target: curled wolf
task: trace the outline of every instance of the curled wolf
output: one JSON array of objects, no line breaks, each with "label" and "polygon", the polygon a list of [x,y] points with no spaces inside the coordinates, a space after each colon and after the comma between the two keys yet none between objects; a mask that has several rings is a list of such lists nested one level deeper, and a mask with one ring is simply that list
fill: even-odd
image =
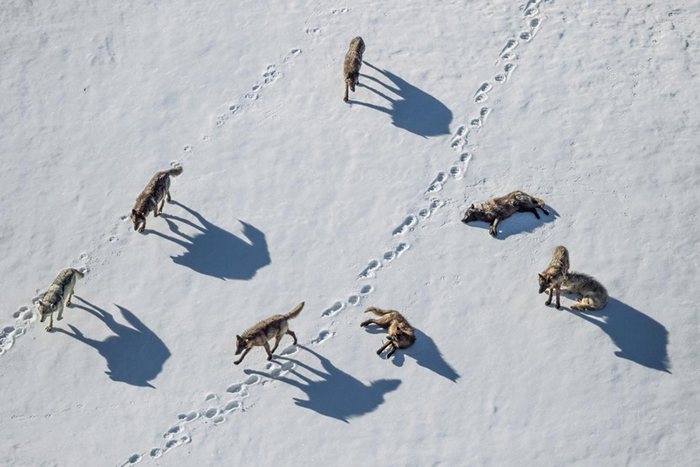
[{"label": "curled wolf", "polygon": [[547,268],[543,272],[538,274],[539,278],[539,294],[549,290],[549,296],[544,305],[551,305],[553,292],[556,291],[556,308],[560,309],[560,302],[561,286],[566,277],[570,266],[568,250],[563,246],[557,246],[554,251],[553,256]]},{"label": "curled wolf", "polygon": [[359,325],[364,328],[370,324],[374,324],[384,329],[388,329],[388,333],[387,342],[376,352],[379,356],[387,347],[391,347],[386,358],[388,359],[394,354],[397,349],[404,349],[409,347],[415,343],[415,336],[413,328],[409,323],[398,311],[392,310],[386,310],[375,307],[368,307],[364,313],[370,312],[378,316],[378,319],[368,319]]},{"label": "curled wolf", "polygon": [[50,322],[46,327],[46,331],[51,331],[53,327],[53,313],[58,312],[57,321],[63,320],[63,308],[70,305],[70,301],[73,295],[76,281],[84,277],[84,273],[78,270],[72,268],[68,268],[61,271],[58,275],[42,298],[38,302],[38,308],[40,315],[40,322],[44,322],[48,315]]},{"label": "curled wolf", "polygon": [[[285,334],[289,334],[294,340],[293,344],[297,345],[297,339],[295,333],[288,328],[288,320],[295,318],[299,315],[306,302],[302,302],[290,312],[284,315],[276,315],[261,321],[251,328],[244,332],[242,336],[236,335],[236,350],[235,355],[244,354],[234,364],[238,365],[245,357],[254,346],[264,346],[268,356],[267,360],[271,360],[272,355],[277,348],[281,339]],[[268,341],[275,337],[275,344],[271,351],[268,342]]]},{"label": "curled wolf", "polygon": [[166,200],[170,203],[171,199],[170,191],[170,176],[179,176],[183,171],[183,166],[177,166],[169,170],[156,173],[138,197],[135,205],[131,213],[131,219],[137,232],[143,232],[146,226],[146,217],[152,210],[154,213],[154,217],[158,217],[163,212],[163,208]]},{"label": "curled wolf", "polygon": [[532,196],[520,191],[515,191],[503,196],[490,200],[477,206],[473,204],[468,208],[462,220],[465,224],[474,221],[482,221],[491,223],[489,233],[496,238],[497,232],[497,226],[500,221],[509,217],[516,212],[532,212],[538,220],[540,217],[536,209],[539,208],[546,215],[550,214],[545,208],[545,204],[543,200]]},{"label": "curled wolf", "polygon": [[365,48],[365,44],[363,40],[360,36],[356,36],[350,43],[349,49],[344,60],[344,82],[345,84],[343,102],[348,102],[348,88],[353,92],[355,92],[355,87],[359,82],[359,73],[362,63],[362,59]]},{"label": "curled wolf", "polygon": [[576,294],[580,296],[576,304],[571,306],[572,309],[583,311],[594,311],[602,309],[606,306],[608,298],[608,293],[605,287],[601,283],[591,276],[583,273],[573,272],[569,272],[562,284],[562,289],[564,289],[564,293]]}]

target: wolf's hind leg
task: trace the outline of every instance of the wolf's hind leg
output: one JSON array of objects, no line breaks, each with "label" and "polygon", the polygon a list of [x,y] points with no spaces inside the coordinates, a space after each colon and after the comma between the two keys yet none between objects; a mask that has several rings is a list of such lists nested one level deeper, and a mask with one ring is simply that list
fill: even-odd
[{"label": "wolf's hind leg", "polygon": [[376,351],[377,355],[381,355],[381,354],[386,348],[387,347],[392,344],[392,342],[391,340],[387,340],[387,342],[378,350]]},{"label": "wolf's hind leg", "polygon": [[497,235],[497,226],[500,220],[499,218],[496,218],[492,223],[489,229],[489,233],[494,237],[498,236]]},{"label": "wolf's hind leg", "polygon": [[540,219],[540,217],[536,209],[536,208],[533,207],[532,209],[528,210],[530,212],[534,214],[537,219]]},{"label": "wolf's hind leg", "polygon": [[535,207],[538,208],[544,213],[544,214],[548,216],[549,215],[549,211],[546,209],[545,209],[544,205],[539,205],[539,204]]},{"label": "wolf's hind leg", "polygon": [[370,324],[374,324],[378,325],[377,321],[374,319],[368,319],[360,324],[361,327],[365,327]]},{"label": "wolf's hind leg", "polygon": [[560,287],[556,287],[556,308],[559,309],[560,309],[561,305],[560,304],[560,294],[561,292]]},{"label": "wolf's hind leg", "polygon": [[388,359],[392,357],[392,356],[395,352],[397,349],[397,348],[396,344],[392,343],[390,351],[388,353],[386,358]]},{"label": "wolf's hind leg", "polygon": [[166,199],[169,204],[172,200],[169,190],[166,193]]},{"label": "wolf's hind leg", "polygon": [[297,338],[294,332],[290,330],[287,330],[286,334],[289,334],[294,340],[293,345],[297,345]]}]

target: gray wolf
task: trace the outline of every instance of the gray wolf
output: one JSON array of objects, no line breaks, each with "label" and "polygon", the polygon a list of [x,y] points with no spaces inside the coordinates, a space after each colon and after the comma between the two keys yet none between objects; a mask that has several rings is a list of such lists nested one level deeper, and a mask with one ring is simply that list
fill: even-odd
[{"label": "gray wolf", "polygon": [[386,358],[388,359],[394,354],[397,349],[404,349],[409,347],[415,343],[415,335],[414,330],[407,320],[398,311],[392,310],[385,310],[375,307],[368,307],[364,313],[370,312],[380,317],[379,319],[368,319],[359,325],[364,328],[370,324],[374,324],[384,329],[388,329],[388,333],[387,342],[376,352],[379,356],[387,347],[391,347]]},{"label": "gray wolf", "polygon": [[46,327],[46,331],[51,331],[53,327],[53,313],[57,311],[57,321],[63,320],[63,312],[64,306],[70,306],[70,301],[74,293],[74,289],[76,281],[83,278],[84,274],[80,271],[72,268],[68,268],[61,271],[58,275],[42,298],[38,303],[38,308],[40,315],[40,322],[44,322],[47,316],[51,319]]},{"label": "gray wolf", "polygon": [[351,40],[349,48],[344,61],[344,79],[345,85],[343,101],[348,102],[348,88],[353,92],[355,92],[355,87],[359,82],[359,73],[362,63],[362,57],[365,50],[365,44],[363,40],[359,35]]},{"label": "gray wolf", "polygon": [[135,205],[131,213],[131,219],[134,225],[134,230],[142,233],[146,226],[146,217],[152,210],[154,213],[154,217],[158,217],[162,213],[166,198],[169,203],[172,199],[169,191],[170,185],[170,177],[180,175],[183,171],[183,166],[177,166],[169,170],[156,173],[138,197]]},{"label": "gray wolf", "polygon": [[570,266],[569,255],[568,250],[563,246],[557,246],[554,251],[553,256],[547,268],[543,272],[538,274],[539,278],[539,294],[544,293],[548,288],[549,292],[549,297],[545,303],[548,307],[551,303],[553,293],[556,289],[556,308],[560,309],[560,300],[561,286],[566,277]]},{"label": "gray wolf", "polygon": [[494,238],[497,234],[497,226],[499,222],[517,212],[532,212],[538,220],[540,217],[536,209],[539,208],[546,216],[550,213],[544,208],[545,204],[543,200],[532,196],[520,191],[514,191],[504,196],[493,199],[477,206],[473,204],[468,208],[462,220],[465,224],[474,221],[480,221],[491,223],[489,232]]},{"label": "gray wolf", "polygon": [[564,293],[569,293],[579,295],[580,297],[577,303],[571,306],[572,309],[583,311],[593,311],[602,309],[606,306],[608,299],[608,293],[605,287],[593,277],[583,273],[573,272],[569,272],[562,284],[562,289],[564,289]]},{"label": "gray wolf", "polygon": [[[288,320],[295,318],[299,315],[306,302],[302,302],[290,312],[284,315],[276,315],[261,321],[251,328],[244,332],[242,336],[236,335],[236,349],[235,356],[244,351],[243,355],[234,364],[238,365],[245,357],[254,346],[264,346],[268,356],[267,360],[271,360],[272,355],[277,348],[282,338],[285,334],[289,334],[294,340],[293,344],[297,345],[297,339],[295,333],[288,328]],[[275,345],[271,351],[268,342],[268,341],[275,337]]]}]

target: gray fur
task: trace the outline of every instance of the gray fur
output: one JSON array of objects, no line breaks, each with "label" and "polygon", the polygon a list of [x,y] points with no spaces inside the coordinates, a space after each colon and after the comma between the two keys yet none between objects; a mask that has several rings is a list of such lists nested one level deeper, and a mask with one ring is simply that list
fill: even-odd
[{"label": "gray fur", "polygon": [[520,191],[514,191],[504,196],[493,199],[477,206],[473,204],[468,208],[461,222],[468,223],[474,221],[481,221],[491,223],[489,232],[494,238],[497,234],[497,226],[500,221],[511,216],[517,212],[532,212],[538,220],[540,217],[536,209],[539,208],[546,215],[550,214],[545,208],[545,204],[543,200],[532,196]]},{"label": "gray fur", "polygon": [[343,101],[348,102],[348,88],[353,92],[355,92],[355,87],[359,82],[359,73],[362,63],[362,59],[365,48],[365,44],[363,40],[360,36],[356,36],[350,43],[349,49],[344,60],[344,82],[345,84]]},{"label": "gray fur", "polygon": [[546,270],[539,275],[539,294],[549,290],[549,297],[545,304],[547,306],[551,304],[553,292],[556,291],[556,308],[560,309],[560,302],[561,286],[567,275],[570,265],[568,250],[563,246],[557,246],[554,251],[553,256]]},{"label": "gray fur", "polygon": [[361,327],[365,327],[370,324],[374,324],[384,329],[388,329],[388,339],[376,353],[379,355],[389,346],[390,350],[387,355],[387,360],[391,357],[397,349],[404,349],[409,347],[415,343],[415,335],[414,330],[405,317],[395,310],[385,310],[375,307],[368,307],[365,312],[370,312],[381,317],[378,319],[370,319],[365,321],[360,324]]},{"label": "gray fur", "polygon": [[156,173],[138,197],[135,205],[131,213],[131,219],[137,232],[143,232],[146,226],[146,218],[152,210],[154,213],[154,217],[158,217],[163,212],[163,208],[166,200],[171,202],[171,196],[169,191],[170,185],[170,177],[180,175],[183,171],[183,166],[177,166],[169,170]]},{"label": "gray fur", "polygon": [[51,331],[53,327],[53,313],[57,311],[57,321],[63,320],[63,311],[65,306],[70,306],[70,301],[74,293],[75,284],[78,279],[82,279],[85,275],[80,271],[72,268],[68,268],[61,271],[51,285],[37,305],[40,315],[40,322],[44,322],[48,315],[50,321],[46,328],[46,331]]},{"label": "gray fur", "polygon": [[[236,335],[236,350],[235,355],[243,354],[234,364],[238,365],[245,357],[254,346],[264,346],[268,356],[267,360],[271,360],[272,355],[277,348],[282,338],[285,334],[289,334],[294,340],[293,344],[297,345],[297,339],[295,333],[288,328],[288,320],[295,318],[299,315],[306,302],[302,302],[290,312],[284,315],[275,315],[259,322],[254,326],[243,333],[242,336]],[[275,346],[270,350],[268,342],[275,337]]]},{"label": "gray fur", "polygon": [[602,309],[606,306],[608,299],[608,293],[605,287],[597,280],[593,277],[584,273],[574,272],[570,272],[566,277],[562,285],[565,293],[570,293],[579,295],[580,297],[577,303],[571,306],[572,309],[583,311],[594,311]]}]

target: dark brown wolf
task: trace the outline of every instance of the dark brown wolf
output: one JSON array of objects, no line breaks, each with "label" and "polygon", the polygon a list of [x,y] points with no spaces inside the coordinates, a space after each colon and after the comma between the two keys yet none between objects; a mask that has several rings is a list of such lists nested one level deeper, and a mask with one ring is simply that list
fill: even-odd
[{"label": "dark brown wolf", "polygon": [[413,328],[409,323],[398,311],[392,310],[385,310],[375,307],[368,307],[365,312],[370,312],[380,317],[379,319],[368,319],[359,325],[364,328],[370,324],[374,324],[384,329],[388,329],[388,333],[387,342],[376,352],[379,356],[387,347],[391,347],[386,357],[388,359],[394,354],[397,349],[404,349],[409,347],[415,343],[415,336]]},{"label": "dark brown wolf", "polygon": [[[288,328],[288,320],[295,318],[299,315],[306,302],[302,302],[290,312],[284,315],[276,315],[261,321],[251,328],[244,332],[242,336],[236,335],[236,350],[235,355],[244,354],[234,364],[238,365],[245,357],[254,346],[264,346],[268,356],[267,360],[271,360],[272,355],[277,348],[281,339],[285,334],[289,334],[294,340],[293,344],[297,345],[297,339],[295,333]],[[275,344],[271,351],[268,342],[275,337]]]},{"label": "dark brown wolf", "polygon": [[40,322],[44,322],[46,317],[49,316],[50,321],[46,328],[46,331],[51,331],[53,326],[53,313],[57,311],[57,321],[63,320],[63,314],[64,306],[70,306],[70,302],[74,292],[74,288],[77,280],[85,277],[82,272],[72,268],[68,268],[61,271],[37,305],[40,315]]},{"label": "dark brown wolf", "polygon": [[477,206],[473,204],[468,208],[461,222],[468,223],[474,221],[481,221],[491,223],[489,232],[494,238],[497,234],[497,226],[500,221],[509,217],[516,212],[532,212],[538,220],[540,217],[536,209],[539,208],[546,215],[550,214],[545,208],[545,204],[543,200],[532,196],[520,191],[514,191],[504,196],[493,199]]},{"label": "dark brown wolf", "polygon": [[180,175],[183,171],[183,166],[177,166],[169,170],[156,173],[138,197],[135,206],[132,210],[131,215],[131,219],[134,225],[134,229],[139,232],[143,232],[146,226],[146,217],[152,210],[154,213],[154,217],[158,217],[163,212],[163,208],[166,200],[171,202],[171,196],[169,191],[170,185],[170,177]]},{"label": "dark brown wolf", "polygon": [[348,88],[353,92],[355,92],[355,87],[359,82],[359,73],[362,63],[362,59],[365,48],[365,44],[363,40],[360,36],[356,36],[350,43],[349,49],[344,60],[344,81],[345,85],[343,101],[348,102]]},{"label": "dark brown wolf", "polygon": [[562,284],[566,278],[570,265],[568,250],[563,246],[557,246],[554,251],[553,256],[546,270],[539,274],[539,294],[549,290],[549,297],[545,303],[547,306],[551,304],[553,292],[556,291],[556,308],[560,309],[560,297]]}]

